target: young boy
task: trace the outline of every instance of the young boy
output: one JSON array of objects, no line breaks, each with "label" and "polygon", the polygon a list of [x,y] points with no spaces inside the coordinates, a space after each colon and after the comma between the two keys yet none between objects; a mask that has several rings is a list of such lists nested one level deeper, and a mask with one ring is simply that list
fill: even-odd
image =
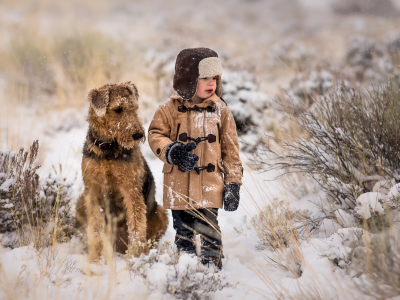
[{"label": "young boy", "polygon": [[177,56],[173,86],[175,91],[168,101],[159,106],[150,125],[148,137],[151,149],[164,163],[163,171],[164,175],[164,188],[163,193],[164,207],[172,210],[173,224],[176,233],[175,242],[179,251],[183,251],[200,255],[203,264],[213,263],[221,269],[222,248],[220,228],[217,221],[218,209],[223,207],[227,211],[235,211],[239,204],[239,192],[243,168],[240,160],[238,141],[235,122],[231,113],[224,101],[220,98],[222,94],[222,86],[221,82],[222,68],[221,63],[216,52],[207,48],[183,49]]}]

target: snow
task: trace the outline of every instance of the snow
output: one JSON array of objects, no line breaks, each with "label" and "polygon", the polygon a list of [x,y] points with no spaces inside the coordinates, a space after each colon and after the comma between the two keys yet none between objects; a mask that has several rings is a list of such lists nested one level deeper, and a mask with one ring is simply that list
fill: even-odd
[{"label": "snow", "polygon": [[383,208],[382,203],[386,199],[386,195],[384,194],[379,193],[375,192],[368,192],[370,193],[365,193],[359,196],[356,201],[357,206],[356,206],[355,210],[357,214],[361,216],[365,219],[369,219],[373,213],[381,214],[385,213]]},{"label": "snow", "polygon": [[0,186],[0,192],[1,190],[4,191],[9,191],[10,187],[14,184],[16,179],[14,178],[16,177],[11,177],[13,178],[9,178],[4,181]]}]

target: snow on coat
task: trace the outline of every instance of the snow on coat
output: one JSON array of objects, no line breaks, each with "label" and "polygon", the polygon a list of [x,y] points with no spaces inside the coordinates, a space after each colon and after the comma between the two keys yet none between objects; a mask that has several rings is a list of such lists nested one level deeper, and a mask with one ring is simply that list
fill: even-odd
[{"label": "snow on coat", "polygon": [[[164,185],[163,196],[165,208],[179,210],[211,207],[216,208],[222,208],[223,204],[222,195],[225,183],[234,182],[241,184],[242,170],[243,170],[239,154],[239,148],[235,122],[229,109],[226,105],[218,96],[214,94],[200,104],[191,104],[186,100],[182,106],[183,99],[175,92],[167,102],[159,106],[149,127],[148,140],[152,150],[164,163],[163,171],[164,175]],[[176,165],[168,164],[165,158],[165,151],[167,146],[174,141],[180,141],[186,144],[197,138],[209,138],[198,143],[197,148],[191,152],[199,156],[198,169],[188,172],[181,172]]]}]

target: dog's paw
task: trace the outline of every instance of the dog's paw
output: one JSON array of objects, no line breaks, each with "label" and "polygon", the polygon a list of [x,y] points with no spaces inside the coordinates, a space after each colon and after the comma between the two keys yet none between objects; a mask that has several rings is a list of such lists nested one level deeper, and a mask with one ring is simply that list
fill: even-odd
[{"label": "dog's paw", "polygon": [[138,250],[138,247],[134,246],[135,245],[130,245],[126,251],[125,257],[129,259],[129,258],[134,257],[139,257],[140,254]]},{"label": "dog's paw", "polygon": [[128,245],[128,250],[126,251],[126,255],[128,258],[132,256],[137,257],[138,257],[142,254],[147,255],[149,254],[150,249],[157,248],[157,244],[158,243],[153,240],[149,240],[144,242],[138,241],[131,242],[129,246]]},{"label": "dog's paw", "polygon": [[92,263],[99,263],[101,260],[101,255],[100,255],[97,253],[90,253],[89,256],[89,262]]},{"label": "dog's paw", "polygon": [[83,274],[87,276],[100,276],[104,275],[105,270],[104,270],[107,265],[107,263],[105,259],[101,258],[98,259],[89,263],[85,263],[80,265],[79,271]]}]

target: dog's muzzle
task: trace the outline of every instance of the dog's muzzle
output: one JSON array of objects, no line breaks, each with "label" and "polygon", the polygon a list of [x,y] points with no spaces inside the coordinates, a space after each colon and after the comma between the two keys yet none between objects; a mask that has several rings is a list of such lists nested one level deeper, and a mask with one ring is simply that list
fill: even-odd
[{"label": "dog's muzzle", "polygon": [[132,136],[135,141],[139,140],[143,138],[143,134],[139,133],[136,133],[132,135]]}]

